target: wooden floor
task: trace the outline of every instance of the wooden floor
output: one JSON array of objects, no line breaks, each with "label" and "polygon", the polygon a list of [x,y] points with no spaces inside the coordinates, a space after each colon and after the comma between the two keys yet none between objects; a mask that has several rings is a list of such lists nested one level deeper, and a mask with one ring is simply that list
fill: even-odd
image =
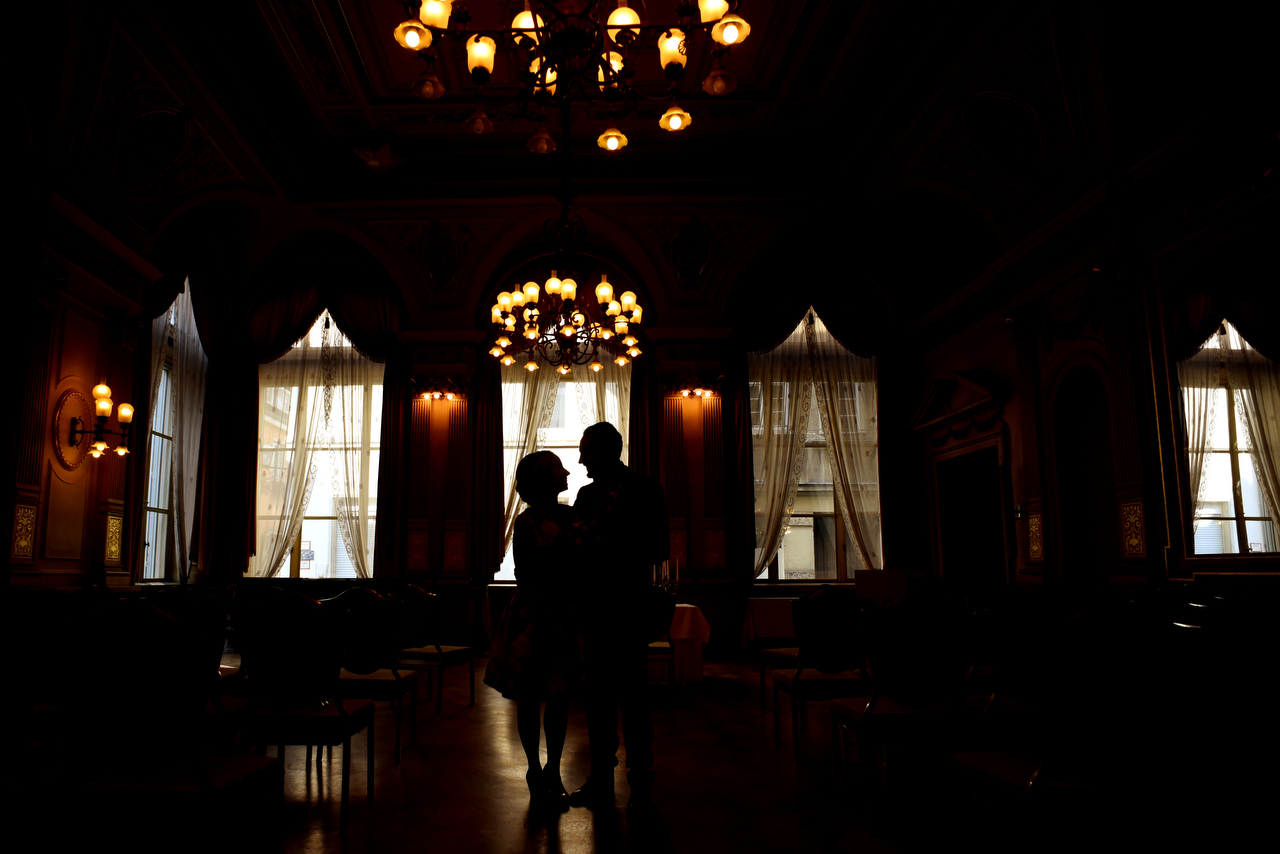
[{"label": "wooden floor", "polygon": [[[436,716],[433,704],[421,703],[417,747],[405,751],[401,766],[391,765],[392,712],[378,712],[376,756],[376,805],[371,815],[365,804],[364,735],[353,746],[351,824],[345,845],[338,832],[339,761],[326,759],[323,789],[305,774],[305,750],[290,748],[286,761],[285,800],[285,851],[294,852],[332,851],[522,852],[682,851],[694,852],[899,851],[900,833],[879,838],[868,827],[851,784],[833,785],[829,749],[829,720],[821,703],[809,715],[809,759],[797,766],[787,729],[781,749],[774,747],[771,715],[758,707],[758,671],[750,664],[706,663],[706,681],[700,686],[653,686],[658,825],[649,829],[628,828],[625,807],[627,792],[624,768],[617,769],[618,806],[608,813],[577,809],[548,820],[529,812],[525,758],[516,733],[515,705],[479,684],[475,706],[467,707],[466,668],[448,670],[443,712]],[[584,780],[588,765],[585,713],[573,708],[563,768],[566,785],[572,789]]]}]

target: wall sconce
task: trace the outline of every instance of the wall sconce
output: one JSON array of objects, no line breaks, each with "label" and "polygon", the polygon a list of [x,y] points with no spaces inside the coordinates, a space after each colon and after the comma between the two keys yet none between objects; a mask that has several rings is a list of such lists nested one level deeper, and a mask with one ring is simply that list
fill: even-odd
[{"label": "wall sconce", "polygon": [[[79,447],[82,437],[90,436],[90,443],[88,453],[95,458],[100,458],[107,450],[114,450],[120,457],[129,453],[128,442],[129,427],[134,416],[134,407],[127,403],[121,403],[116,411],[120,430],[110,430],[106,428],[114,405],[111,399],[111,390],[105,383],[105,377],[93,390],[95,420],[92,429],[85,428],[85,420],[75,417],[69,419],[70,429],[67,443],[71,447]],[[108,435],[121,437],[115,449],[109,448],[106,440]]]},{"label": "wall sconce", "polygon": [[452,401],[465,398],[465,390],[449,378],[439,378],[428,381],[422,391],[414,395],[424,400],[442,400]]},{"label": "wall sconce", "polygon": [[718,377],[712,382],[696,375],[685,375],[669,386],[670,393],[685,398],[710,398],[719,395],[721,382],[724,377]]}]

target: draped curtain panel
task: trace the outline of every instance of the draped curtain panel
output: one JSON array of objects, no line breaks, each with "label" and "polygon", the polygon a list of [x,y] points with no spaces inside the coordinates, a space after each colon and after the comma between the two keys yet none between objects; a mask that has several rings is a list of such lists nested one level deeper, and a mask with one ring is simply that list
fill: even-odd
[{"label": "draped curtain panel", "polygon": [[284,356],[259,367],[259,409],[256,496],[256,552],[249,561],[249,575],[257,577],[272,577],[278,574],[284,559],[297,538],[316,478],[318,467],[317,452],[325,438],[324,378],[321,346],[315,346],[307,335]]},{"label": "draped curtain panel", "polygon": [[752,452],[755,489],[754,522],[756,544],[753,577],[758,576],[771,561],[780,547],[784,530],[794,502],[804,459],[805,428],[808,422],[811,393],[812,371],[803,320],[780,345],[766,352],[751,354],[748,359],[748,376],[753,395],[758,398],[757,412],[752,421]]},{"label": "draped curtain panel", "polygon": [[179,576],[185,584],[191,566],[202,424],[204,420],[205,384],[208,363],[196,326],[189,288],[185,288],[174,304],[172,365],[170,369],[173,443],[170,509],[171,541],[174,545]]},{"label": "draped curtain panel", "polygon": [[615,426],[623,438],[622,463],[629,464],[631,397],[631,378],[632,366],[619,366],[611,360],[605,359],[599,372],[583,371],[574,374],[575,386],[580,423],[589,424],[606,421]]},{"label": "draped curtain panel", "polygon": [[852,543],[856,544],[861,568],[883,569],[878,465],[878,436],[875,359],[859,356],[849,351],[830,334],[822,320],[814,314],[806,327],[806,339],[813,366],[813,377],[834,485],[836,502]]},{"label": "draped curtain panel", "polygon": [[470,431],[474,443],[472,480],[471,547],[473,574],[479,583],[488,583],[499,570],[503,554],[498,548],[503,539],[505,492],[504,494],[503,406],[501,368],[495,360],[481,358],[476,368],[467,402],[467,408]]},{"label": "draped curtain panel", "polygon": [[323,381],[324,438],[327,469],[332,479],[334,511],[346,552],[359,578],[372,577],[374,540],[370,531],[371,521],[377,518],[379,453],[383,410],[381,397],[385,366],[368,358],[358,351],[336,323],[326,323],[322,337],[321,358]]},{"label": "draped curtain panel", "polygon": [[503,439],[503,483],[504,505],[500,555],[505,555],[511,540],[515,520],[519,513],[521,504],[516,488],[515,470],[520,460],[525,456],[539,449],[545,440],[545,431],[551,421],[560,377],[554,370],[544,367],[537,371],[518,370],[505,371],[502,386]]},{"label": "draped curtain panel", "polygon": [[379,465],[376,477],[378,501],[373,570],[374,577],[386,578],[398,576],[407,565],[408,509],[405,492],[408,485],[400,474],[407,469],[412,393],[410,388],[411,358],[407,348],[393,340],[387,358],[383,380],[381,435]]},{"label": "draped curtain panel", "polygon": [[[1183,428],[1189,456],[1189,486],[1193,512],[1193,518],[1200,513],[1203,502],[1202,493],[1203,475],[1208,456],[1207,452],[1214,426],[1216,393],[1219,387],[1222,354],[1219,334],[1215,331],[1193,357],[1177,363],[1177,372],[1182,394]],[[1193,533],[1199,526],[1199,521],[1193,521]]]},{"label": "draped curtain panel", "polygon": [[[1227,361],[1228,380],[1235,393],[1237,404],[1247,429],[1247,435],[1241,443],[1241,450],[1249,451],[1273,526],[1280,526],[1280,363],[1271,361],[1246,342],[1243,349],[1232,350]],[[1274,549],[1275,543],[1266,543],[1265,548]]]}]

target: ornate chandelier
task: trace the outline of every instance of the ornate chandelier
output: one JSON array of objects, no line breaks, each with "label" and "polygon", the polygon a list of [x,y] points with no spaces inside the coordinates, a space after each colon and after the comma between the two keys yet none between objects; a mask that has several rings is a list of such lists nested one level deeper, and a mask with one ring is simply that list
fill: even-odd
[{"label": "ornate chandelier", "polygon": [[615,297],[612,285],[603,274],[594,290],[594,301],[588,297],[578,300],[578,283],[571,277],[559,278],[555,269],[541,286],[534,280],[498,294],[497,301],[491,308],[491,316],[497,335],[491,354],[508,368],[517,362],[516,354],[526,353],[525,370],[539,370],[539,359],[551,364],[561,375],[570,376],[573,365],[586,365],[594,372],[602,371],[601,354],[622,367],[642,353],[637,335],[643,312],[634,292],[626,291]]},{"label": "ornate chandelier", "polygon": [[[676,3],[676,22],[649,24],[623,0],[605,17],[600,0],[528,0],[507,29],[468,30],[471,17],[463,0],[405,0],[403,4],[409,17],[395,28],[393,35],[400,46],[418,53],[428,68],[413,86],[414,93],[429,100],[442,97],[445,90],[435,72],[436,46],[448,38],[459,39],[465,44],[467,67],[473,82],[482,90],[491,79],[498,50],[503,48],[522,86],[515,99],[520,113],[536,120],[545,120],[543,109],[559,105],[567,132],[569,107],[573,102],[604,103],[604,110],[614,121],[634,111],[637,98],[672,102],[658,122],[664,130],[677,132],[689,126],[693,117],[674,102],[688,59],[687,40],[694,33],[705,33],[714,44],[712,70],[701,86],[709,95],[718,96],[732,92],[737,82],[724,68],[721,59],[748,36],[752,28],[737,12],[738,0],[702,0]],[[637,71],[627,52],[640,38],[656,39],[661,67],[670,84],[669,95],[655,98],[638,93],[630,83]],[[619,151],[627,145],[627,138],[610,122],[597,141],[605,151]],[[482,109],[486,102],[479,98],[476,109],[464,124],[478,135],[492,131],[494,125]],[[537,153],[551,152],[556,146],[543,129],[529,141],[529,149]]]}]

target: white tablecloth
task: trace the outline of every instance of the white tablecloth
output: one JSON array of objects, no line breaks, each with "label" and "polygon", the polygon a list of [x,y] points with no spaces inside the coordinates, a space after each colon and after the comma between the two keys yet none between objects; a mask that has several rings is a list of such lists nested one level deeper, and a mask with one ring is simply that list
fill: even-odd
[{"label": "white tablecloth", "polygon": [[[710,639],[711,627],[705,616],[697,606],[686,604],[677,604],[669,633],[674,652],[674,680],[678,683],[702,682],[703,677],[703,645]],[[665,681],[667,677],[666,662],[650,662],[650,681]]]}]

